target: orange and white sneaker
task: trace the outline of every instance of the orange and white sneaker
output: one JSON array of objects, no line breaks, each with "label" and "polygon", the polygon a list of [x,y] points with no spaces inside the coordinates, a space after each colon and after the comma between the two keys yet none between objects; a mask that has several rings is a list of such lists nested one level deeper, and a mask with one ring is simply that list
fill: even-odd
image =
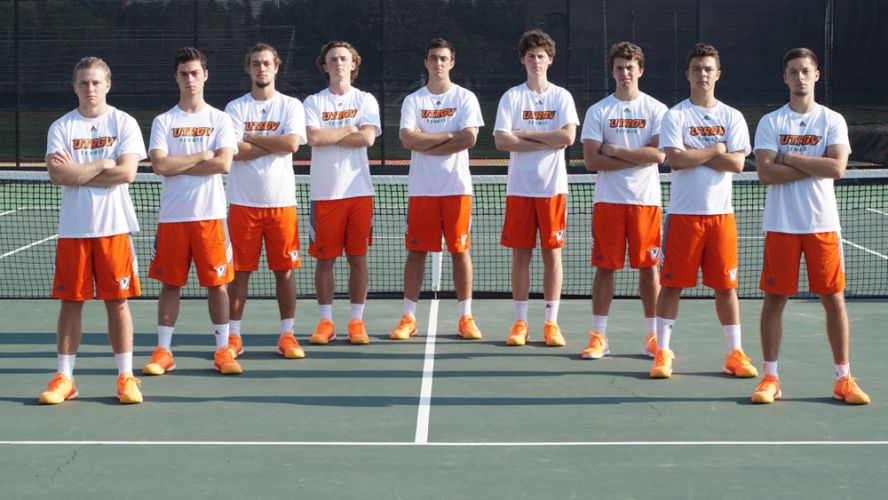
[{"label": "orange and white sneaker", "polygon": [[168,372],[174,371],[176,367],[172,353],[168,350],[159,346],[153,351],[150,361],[143,368],[142,373],[146,375],[162,375]]},{"label": "orange and white sneaker", "polygon": [[229,334],[228,339],[228,343],[230,348],[234,350],[235,356],[238,357],[242,355],[244,351],[243,340],[241,336],[237,334]]},{"label": "orange and white sneaker", "polygon": [[561,334],[560,329],[557,324],[551,321],[546,321],[543,328],[545,344],[550,347],[561,347],[566,345],[566,341]]},{"label": "orange and white sneaker", "polygon": [[464,315],[459,318],[458,329],[459,334],[463,339],[474,340],[482,339],[482,334],[480,330],[476,325],[474,317],[470,315]]},{"label": "orange and white sneaker", "polygon": [[242,368],[236,360],[234,350],[228,346],[225,346],[214,353],[214,369],[224,375],[240,374],[243,372]]},{"label": "orange and white sneaker", "polygon": [[581,357],[584,359],[599,359],[608,354],[609,354],[609,344],[606,335],[596,331],[590,331],[586,333],[591,337],[589,343],[585,349],[581,353]]},{"label": "orange and white sneaker", "polygon": [[654,357],[658,347],[656,333],[652,332],[647,334],[644,340],[643,345],[643,349],[642,354],[648,357],[652,358]]},{"label": "orange and white sneaker", "polygon": [[512,346],[524,346],[528,340],[529,334],[527,322],[522,320],[517,320],[510,329],[510,333],[506,341],[507,345]]},{"label": "orange and white sneaker", "polygon": [[300,359],[305,357],[305,353],[292,332],[284,332],[279,338],[277,345],[278,352],[284,357],[288,359]]},{"label": "orange and white sneaker", "polygon": [[752,395],[751,400],[753,403],[764,404],[769,404],[782,397],[782,393],[779,380],[776,376],[765,374]]},{"label": "orange and white sneaker", "polygon": [[350,321],[348,325],[348,336],[350,344],[360,345],[369,344],[370,340],[365,328],[365,324],[363,320],[355,318]]},{"label": "orange and white sneaker", "polygon": [[653,367],[650,371],[650,378],[670,378],[672,375],[672,362],[674,358],[674,353],[670,350],[658,348],[654,357]]},{"label": "orange and white sneaker", "polygon": [[79,394],[73,378],[57,372],[54,378],[47,384],[47,390],[40,394],[39,399],[39,403],[44,404],[58,404],[70,399],[78,398]]},{"label": "orange and white sneaker", "polygon": [[143,402],[143,396],[140,389],[140,380],[136,378],[131,374],[119,374],[117,381],[117,396],[121,404],[137,404]]},{"label": "orange and white sneaker", "polygon": [[406,340],[415,335],[417,327],[415,318],[408,314],[404,314],[401,318],[398,325],[390,332],[390,339],[395,340]]},{"label": "orange and white sneaker", "polygon": [[334,323],[328,319],[322,317],[313,334],[309,337],[309,343],[321,345],[327,344],[336,338]]},{"label": "orange and white sneaker", "polygon": [[833,391],[833,398],[837,400],[842,400],[846,403],[850,404],[859,405],[867,404],[871,402],[870,397],[858,386],[854,377],[848,375],[836,380]]},{"label": "orange and white sneaker", "polygon": [[755,367],[751,364],[750,359],[741,349],[733,349],[727,356],[725,365],[722,371],[726,374],[733,375],[739,378],[750,378],[757,377],[758,373]]}]

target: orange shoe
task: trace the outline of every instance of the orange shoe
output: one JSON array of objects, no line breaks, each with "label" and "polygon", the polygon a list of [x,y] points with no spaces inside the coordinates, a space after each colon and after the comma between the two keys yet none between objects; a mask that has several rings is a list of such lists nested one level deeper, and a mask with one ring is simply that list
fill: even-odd
[{"label": "orange shoe", "polygon": [[507,345],[512,346],[524,346],[529,336],[528,326],[526,322],[522,320],[517,320],[510,329],[510,333],[506,341]]},{"label": "orange shoe", "polygon": [[73,378],[60,373],[56,373],[52,380],[48,383],[47,388],[39,397],[39,403],[44,404],[58,404],[70,399],[78,398],[79,394]]},{"label": "orange shoe", "polygon": [[561,334],[560,329],[556,323],[549,321],[545,321],[543,330],[545,343],[548,347],[561,347],[566,345],[566,341]]},{"label": "orange shoe", "polygon": [[858,386],[854,377],[847,375],[835,381],[833,393],[833,398],[837,400],[842,400],[848,404],[861,405],[870,403],[870,397]]},{"label": "orange shoe", "polygon": [[734,349],[727,356],[725,365],[723,369],[724,373],[740,378],[750,378],[757,377],[758,373],[755,367],[750,362],[750,358],[740,349]]},{"label": "orange shoe", "polygon": [[363,320],[359,319],[352,319],[348,325],[348,336],[350,344],[360,345],[369,344],[370,340],[365,328],[365,324]]},{"label": "orange shoe", "polygon": [[214,369],[224,375],[240,374],[243,372],[242,368],[235,359],[234,350],[227,346],[215,351],[214,358]]},{"label": "orange shoe", "polygon": [[153,351],[150,361],[143,368],[142,373],[146,375],[162,375],[168,372],[174,371],[176,367],[172,353],[168,350],[159,346]]},{"label": "orange shoe", "polygon": [[780,386],[780,382],[778,378],[774,376],[766,374],[759,383],[754,392],[751,398],[752,403],[765,404],[769,404],[782,397],[782,392]]},{"label": "orange shoe", "polygon": [[656,333],[652,332],[647,334],[644,340],[642,354],[651,358],[655,357],[655,354],[657,350],[657,340]]},{"label": "orange shoe", "polygon": [[288,332],[281,334],[277,344],[278,352],[287,359],[300,359],[305,357],[304,349],[303,350],[292,332]]},{"label": "orange shoe", "polygon": [[322,318],[316,328],[314,333],[311,335],[309,340],[311,344],[318,344],[323,345],[328,343],[336,338],[334,327],[334,323],[328,319]]},{"label": "orange shoe", "polygon": [[674,353],[670,350],[659,348],[655,353],[653,366],[650,372],[650,378],[670,378],[672,375],[672,361],[674,358]]},{"label": "orange shoe", "polygon": [[405,313],[401,318],[398,325],[390,332],[390,339],[395,340],[406,340],[415,335],[417,327],[415,318]]},{"label": "orange shoe", "polygon": [[588,345],[581,353],[581,357],[584,359],[599,359],[609,353],[609,344],[606,335],[600,333],[595,331],[590,331],[586,333],[591,337]]},{"label": "orange shoe", "polygon": [[143,396],[140,389],[140,380],[136,378],[131,374],[122,374],[118,376],[117,383],[117,396],[121,404],[137,404],[143,402]]},{"label": "orange shoe", "polygon": [[463,339],[474,340],[482,339],[482,334],[480,330],[476,325],[474,317],[470,315],[464,315],[459,318],[458,329],[459,334]]},{"label": "orange shoe", "polygon": [[229,334],[228,339],[228,343],[230,348],[234,350],[235,356],[238,357],[242,355],[244,351],[243,340],[241,336],[237,334]]}]

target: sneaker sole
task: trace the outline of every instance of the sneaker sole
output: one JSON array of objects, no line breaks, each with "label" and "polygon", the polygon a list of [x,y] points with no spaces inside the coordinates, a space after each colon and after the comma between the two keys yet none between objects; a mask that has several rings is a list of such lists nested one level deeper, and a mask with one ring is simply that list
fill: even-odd
[{"label": "sneaker sole", "polygon": [[609,349],[606,349],[603,353],[597,354],[581,354],[582,359],[590,359],[595,360],[603,358],[606,355],[610,354]]},{"label": "sneaker sole", "polygon": [[141,395],[137,398],[131,398],[133,397],[126,398],[119,396],[118,397],[120,404],[138,404],[143,402],[143,398]]},{"label": "sneaker sole", "polygon": [[480,334],[476,336],[470,335],[465,335],[461,333],[458,333],[459,337],[466,340],[479,340],[483,338]]},{"label": "sneaker sole", "polygon": [[416,333],[416,329],[414,328],[407,336],[403,336],[394,332],[391,333],[389,338],[392,340],[407,340],[414,336]]},{"label": "sneaker sole", "polygon": [[666,379],[671,378],[672,374],[672,372],[650,372],[650,377],[656,379]]},{"label": "sneaker sole", "polygon": [[287,355],[284,351],[279,348],[278,353],[282,356],[287,359],[301,359],[305,357],[305,355],[304,351],[298,351],[294,353],[292,354],[294,355]]},{"label": "sneaker sole", "polygon": [[58,402],[52,401],[46,401],[41,398],[38,398],[38,402],[41,404],[50,405],[60,404],[66,401],[76,399],[79,397],[79,391],[75,389],[75,392]]},{"label": "sneaker sole", "polygon": [[355,345],[366,345],[370,343],[369,338],[359,338],[355,339],[350,337],[349,340],[350,344]]},{"label": "sneaker sole", "polygon": [[840,395],[833,393],[833,399],[847,403],[845,404],[858,405],[865,405],[870,403],[870,401],[849,401]]},{"label": "sneaker sole", "polygon": [[143,368],[142,372],[144,375],[157,376],[162,375],[166,373],[171,372],[176,370],[176,366],[174,363],[172,366],[166,369],[165,370],[161,368],[161,370],[159,373],[151,371],[147,371],[147,365]]},{"label": "sneaker sole", "polygon": [[522,346],[526,345],[527,340],[527,336],[523,339],[519,338],[510,337],[506,339],[506,344],[510,346]]},{"label": "sneaker sole", "polygon": [[733,376],[737,378],[754,378],[758,376],[757,371],[752,372],[748,372],[745,374],[739,374],[727,368],[723,368],[723,373],[729,375]]},{"label": "sneaker sole", "polygon": [[331,336],[326,338],[312,336],[309,340],[310,343],[316,345],[325,345],[332,341],[336,339],[336,333]]},{"label": "sneaker sole", "polygon": [[773,399],[769,400],[756,399],[755,393],[752,397],[751,400],[753,403],[760,404],[771,404],[777,400],[782,398],[782,390],[775,395]]},{"label": "sneaker sole", "polygon": [[214,365],[214,370],[221,373],[223,375],[235,375],[242,374],[243,371],[242,368],[240,369],[229,368],[223,371],[221,367]]}]

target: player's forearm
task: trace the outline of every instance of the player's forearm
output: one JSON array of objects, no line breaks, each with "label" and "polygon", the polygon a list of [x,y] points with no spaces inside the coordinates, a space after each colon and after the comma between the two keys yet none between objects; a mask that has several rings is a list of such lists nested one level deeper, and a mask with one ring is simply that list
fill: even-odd
[{"label": "player's forearm", "polygon": [[338,145],[344,147],[358,148],[367,147],[372,147],[375,142],[375,129],[372,127],[363,127],[359,130],[351,133],[342,138],[337,144]]},{"label": "player's forearm", "polygon": [[334,145],[338,143],[345,137],[358,130],[353,126],[337,128],[312,128],[307,131],[307,144],[312,147],[321,147]]},{"label": "player's forearm", "polygon": [[584,154],[584,163],[587,171],[593,172],[604,171],[615,171],[635,167],[636,165],[616,157],[614,157],[598,153]]},{"label": "player's forearm", "polygon": [[247,161],[263,157],[272,154],[273,152],[259,146],[246,142],[238,141],[238,153],[234,155],[233,160],[240,161]]},{"label": "player's forearm", "polygon": [[472,148],[475,144],[477,139],[477,130],[469,130],[468,129],[459,132],[447,141],[437,146],[424,151],[426,154],[435,155],[448,155]]},{"label": "player's forearm", "polygon": [[676,148],[667,148],[665,153],[667,161],[673,170],[679,170],[696,167],[702,165],[716,157],[722,153],[716,148],[710,145],[710,147],[698,149],[690,148],[683,150],[679,150]]},{"label": "player's forearm", "polygon": [[553,148],[566,148],[573,144],[575,137],[575,133],[570,130],[560,129],[551,131],[535,131],[529,130],[517,131],[516,135],[519,137],[546,144]]},{"label": "player's forearm", "polygon": [[86,163],[62,163],[47,161],[47,168],[50,180],[52,184],[64,186],[79,186],[87,183],[106,170],[114,160],[106,159],[101,159]]},{"label": "player's forearm", "polygon": [[441,145],[453,138],[453,134],[449,132],[431,133],[427,133],[416,130],[408,130],[402,129],[399,134],[402,144],[404,148],[413,151],[424,152]]},{"label": "player's forearm", "polygon": [[495,145],[497,150],[511,152],[525,152],[558,149],[552,147],[545,143],[518,137],[508,132],[499,131],[495,135]]},{"label": "player's forearm", "polygon": [[809,175],[788,165],[772,161],[763,161],[757,160],[756,170],[760,183],[764,185],[776,185],[789,183],[811,177]]},{"label": "player's forearm", "polygon": [[269,136],[250,134],[245,134],[243,139],[247,142],[277,154],[292,154],[299,150],[300,137],[295,134],[286,134]]},{"label": "player's forearm", "polygon": [[134,181],[138,168],[138,159],[136,155],[124,155],[118,159],[115,167],[103,171],[98,175],[83,185],[94,187],[110,187],[122,184],[128,184]]},{"label": "player's forearm", "polygon": [[842,178],[845,172],[848,160],[828,157],[816,157],[801,155],[793,153],[787,153],[777,158],[783,163],[803,172],[813,177],[819,177],[833,179],[838,179]]},{"label": "player's forearm", "polygon": [[212,158],[212,151],[203,151],[194,153],[188,155],[174,156],[167,155],[162,157],[152,156],[151,160],[154,173],[163,176],[173,176],[182,174],[193,168],[201,162]]},{"label": "player's forearm", "polygon": [[212,158],[203,161],[182,173],[185,175],[198,176],[206,176],[218,174],[225,174],[230,172],[233,154],[228,150],[223,149],[216,152]]},{"label": "player's forearm", "polygon": [[734,152],[732,153],[723,153],[706,162],[705,166],[717,171],[733,173],[738,173],[742,172],[745,164],[745,157],[744,153]]},{"label": "player's forearm", "polygon": [[653,146],[648,146],[634,148],[628,147],[613,147],[613,153],[611,156],[627,162],[633,166],[637,166],[655,164],[662,164],[665,160],[666,155]]}]

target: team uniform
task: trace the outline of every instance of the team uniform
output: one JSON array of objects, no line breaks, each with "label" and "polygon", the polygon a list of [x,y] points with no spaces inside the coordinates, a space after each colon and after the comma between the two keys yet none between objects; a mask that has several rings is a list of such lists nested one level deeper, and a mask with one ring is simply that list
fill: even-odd
[{"label": "team uniform", "polygon": [[[124,299],[140,295],[137,259],[129,235],[140,230],[127,184],[119,184],[111,187],[63,186],[58,234],[55,276],[52,293],[54,298],[72,301]],[[46,156],[65,149],[70,153],[75,163],[86,163],[101,159],[116,159],[125,154],[136,154],[140,160],[147,156],[139,127],[135,119],[125,112],[109,106],[105,114],[96,118],[86,118],[75,109],[54,122],[48,132]]]},{"label": "team uniform", "polygon": [[[234,161],[227,183],[227,195],[230,206],[228,225],[234,252],[234,271],[257,271],[264,237],[266,245],[268,265],[271,270],[284,270],[298,268],[301,264],[295,185],[291,153],[266,155],[252,160]],[[301,145],[306,141],[304,110],[300,100],[278,93],[266,101],[257,101],[249,93],[227,104],[225,111],[232,119],[235,137],[243,137],[244,133],[263,135],[299,135]]]},{"label": "team uniform", "polygon": [[[566,196],[568,189],[565,157],[563,149],[546,149],[541,151],[510,152],[505,219],[501,240],[501,245],[512,248],[536,248],[536,231],[539,230],[541,247],[548,250],[564,247],[566,237]],[[519,130],[556,131],[569,124],[580,125],[573,98],[566,89],[550,83],[547,90],[540,94],[533,91],[525,83],[508,90],[499,101],[494,132]]]},{"label": "team uniform", "polygon": [[[462,253],[470,247],[471,206],[472,186],[467,149],[448,155],[432,155],[412,150],[408,182],[408,192],[409,202],[407,228],[405,237],[406,249],[413,251],[441,251],[441,236],[442,230],[450,253]],[[402,104],[400,129],[417,129],[426,133],[459,132],[467,128],[480,127],[484,125],[479,103],[475,95],[463,87],[454,84],[442,95],[432,94],[426,86],[406,97]]]},{"label": "team uniform", "polygon": [[[763,291],[780,295],[792,295],[797,292],[801,254],[805,253],[810,291],[820,295],[833,294],[844,290],[845,280],[840,232],[840,223],[832,178],[809,177],[798,181],[768,186],[762,225],[766,235],[764,262],[760,285]],[[766,115],[761,119],[756,130],[755,150],[769,150],[779,154],[791,153],[823,158],[828,147],[834,145],[850,146],[846,122],[841,115],[819,104],[807,114],[797,114],[787,105]]]},{"label": "team uniform", "polygon": [[[732,174],[701,165],[671,172],[671,196],[668,212],[660,280],[662,285],[674,288],[688,288],[696,286],[698,268],[702,267],[704,285],[719,290],[736,288],[738,284],[737,231],[731,200]],[[681,150],[688,148],[702,149],[718,142],[726,143],[727,152],[741,152],[745,155],[751,151],[747,126],[741,112],[720,102],[711,108],[698,107],[687,99],[669,110],[662,120],[659,149],[674,148]]]},{"label": "team uniform", "polygon": [[[621,269],[624,265],[627,239],[629,244],[629,259],[631,268],[644,268],[658,265],[659,260],[661,213],[661,192],[657,164],[653,163],[619,170],[598,172],[594,200],[592,265],[609,269]],[[642,92],[637,98],[630,101],[623,101],[611,95],[591,106],[586,113],[581,137],[582,141],[594,141],[632,148],[644,147],[650,144],[653,137],[659,135],[662,119],[667,110],[666,106]]]},{"label": "team uniform", "polygon": [[[309,253],[317,259],[329,259],[338,257],[345,249],[346,255],[365,256],[372,239],[373,201],[374,191],[370,175],[367,148],[352,148],[335,145],[313,147],[311,158],[310,195],[312,202],[311,213]],[[347,94],[339,96],[326,89],[305,99],[305,126],[319,129],[369,125],[374,126],[377,138],[382,134],[378,102],[371,94],[352,88]]]},{"label": "team uniform", "polygon": [[[192,259],[194,260],[200,286],[213,287],[229,283],[235,275],[231,264],[231,250],[225,226],[226,208],[225,194],[221,175],[197,176],[196,175],[161,176],[162,187],[158,228],[149,277],[173,286],[185,286]],[[237,151],[237,142],[230,118],[223,112],[207,104],[202,110],[196,113],[187,113],[176,106],[153,120],[149,150],[163,151],[172,156],[184,156],[203,151],[214,151],[225,148]]]}]

